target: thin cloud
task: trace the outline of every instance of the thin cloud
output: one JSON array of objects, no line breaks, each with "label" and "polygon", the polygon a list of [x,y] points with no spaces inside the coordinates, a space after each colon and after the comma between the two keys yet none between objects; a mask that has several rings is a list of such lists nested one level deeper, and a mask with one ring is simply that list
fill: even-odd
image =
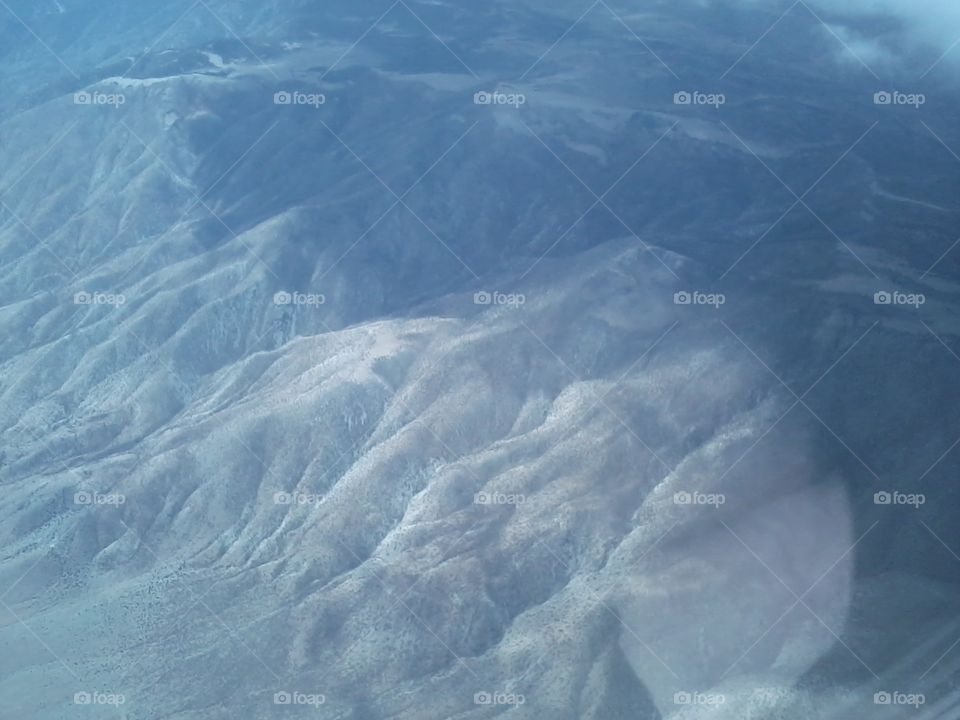
[{"label": "thin cloud", "polygon": [[[901,49],[923,47],[924,53],[930,55],[930,62],[960,62],[960,3],[954,0],[804,0],[848,45],[877,62],[881,62],[888,51],[897,51],[890,47],[889,30],[881,31],[876,24],[865,22],[869,18],[887,18],[897,20],[902,28],[896,43]],[[781,0],[743,0],[748,4],[757,5],[763,3],[782,6]]]}]

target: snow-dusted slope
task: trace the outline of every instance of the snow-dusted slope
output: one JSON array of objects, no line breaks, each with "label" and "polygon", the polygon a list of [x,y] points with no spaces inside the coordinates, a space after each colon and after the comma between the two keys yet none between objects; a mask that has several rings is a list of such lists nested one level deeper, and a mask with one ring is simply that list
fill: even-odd
[{"label": "snow-dusted slope", "polygon": [[[957,406],[956,160],[947,153],[956,94],[929,76],[925,109],[874,106],[871,73],[835,58],[837,40],[811,15],[788,15],[775,42],[749,47],[780,13],[667,3],[582,9],[570,3],[353,3],[324,7],[297,2],[143,5],[63,1],[0,6],[0,38],[10,99],[0,109],[0,483],[0,718],[555,718],[952,718],[958,715],[960,532],[955,522]],[[676,105],[675,92],[724,92],[722,107]]]}]

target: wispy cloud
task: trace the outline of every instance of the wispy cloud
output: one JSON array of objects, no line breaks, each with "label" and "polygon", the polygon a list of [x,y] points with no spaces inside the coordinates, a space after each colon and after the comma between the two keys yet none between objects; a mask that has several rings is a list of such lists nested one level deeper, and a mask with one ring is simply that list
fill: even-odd
[{"label": "wispy cloud", "polygon": [[[880,59],[882,43],[878,42],[876,26],[863,22],[868,18],[890,18],[901,22],[903,31],[901,40],[910,46],[924,45],[931,56],[931,62],[939,58],[944,62],[960,62],[960,4],[954,0],[803,0],[809,7],[822,16],[825,21],[852,46],[857,46],[866,54],[874,53],[876,61]],[[742,0],[749,4],[783,4],[776,0]]]}]

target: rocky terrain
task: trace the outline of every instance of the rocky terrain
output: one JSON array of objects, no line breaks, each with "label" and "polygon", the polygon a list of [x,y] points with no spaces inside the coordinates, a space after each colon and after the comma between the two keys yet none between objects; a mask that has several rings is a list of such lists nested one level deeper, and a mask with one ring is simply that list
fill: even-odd
[{"label": "rocky terrain", "polygon": [[947,719],[960,717],[960,449],[960,274],[956,62],[919,42],[892,15],[846,15],[817,4],[641,2],[330,2],[3,0],[0,4],[0,485],[0,719],[521,718]]}]

